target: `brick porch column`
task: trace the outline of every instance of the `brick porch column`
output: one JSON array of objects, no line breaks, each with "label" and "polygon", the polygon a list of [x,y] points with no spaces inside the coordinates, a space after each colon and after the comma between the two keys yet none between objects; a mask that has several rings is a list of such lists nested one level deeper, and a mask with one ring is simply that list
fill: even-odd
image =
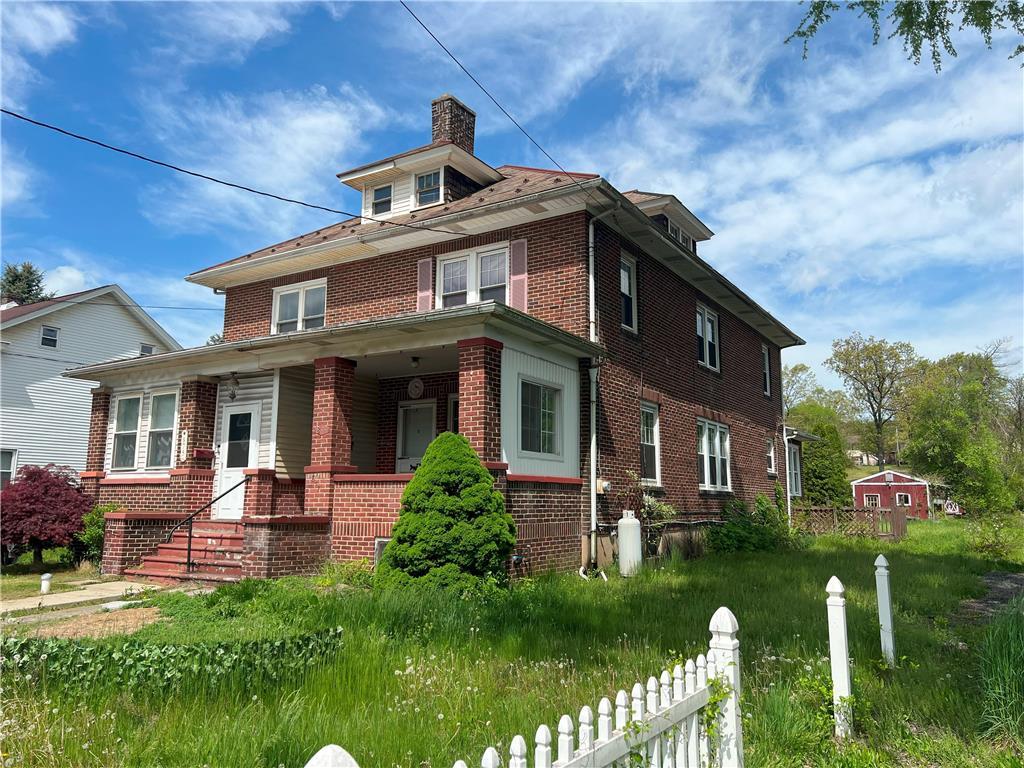
[{"label": "brick porch column", "polygon": [[351,462],[351,419],[355,362],[340,357],[327,357],[314,359],[314,384],[310,460],[310,465],[305,468],[304,514],[329,515],[331,511],[332,497],[331,475],[339,473],[350,473],[356,471]]},{"label": "brick porch column", "polygon": [[466,437],[485,465],[492,469],[501,469],[502,456],[501,445],[501,363],[503,344],[499,341],[485,337],[458,340],[459,378],[459,431]]},{"label": "brick porch column", "polygon": [[257,468],[243,469],[243,474],[249,478],[244,490],[245,491],[243,513],[243,517],[263,517],[273,515],[273,490],[276,474],[275,469]]},{"label": "brick porch column", "polygon": [[[172,503],[175,508],[166,511],[171,512],[191,513],[207,504],[213,497],[214,465],[214,427],[216,415],[218,380],[212,377],[200,376],[189,376],[181,379],[181,400],[179,405],[177,443],[174,456],[174,468],[170,470]],[[209,517],[209,510],[200,515],[205,519]]]},{"label": "brick porch column", "polygon": [[104,468],[106,440],[108,430],[111,399],[111,389],[106,387],[98,387],[91,390],[92,398],[89,432],[85,470],[81,474],[83,490],[94,498],[98,496],[99,482],[105,475]]}]

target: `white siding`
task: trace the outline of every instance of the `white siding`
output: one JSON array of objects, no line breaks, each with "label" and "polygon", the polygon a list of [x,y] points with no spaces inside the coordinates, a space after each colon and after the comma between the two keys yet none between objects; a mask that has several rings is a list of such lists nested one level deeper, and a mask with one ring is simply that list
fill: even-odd
[{"label": "white siding", "polygon": [[[579,440],[580,394],[578,365],[576,361],[524,343],[516,348],[506,341],[502,354],[502,421],[501,425],[503,458],[509,465],[508,473],[567,477],[579,477]],[[560,412],[556,436],[558,451],[556,455],[541,457],[531,453],[526,455],[520,450],[521,434],[520,411],[520,383],[523,378],[560,389]]]},{"label": "white siding", "polygon": [[[17,451],[17,465],[54,463],[72,466],[81,472],[85,467],[93,383],[60,376],[67,369],[111,359],[137,356],[143,343],[155,345],[157,352],[166,351],[161,342],[126,308],[116,304],[116,299],[108,294],[80,304],[70,304],[35,320],[4,328],[0,360],[0,447]],[[57,349],[41,346],[39,342],[42,325],[60,328]]]},{"label": "white siding", "polygon": [[225,406],[257,402],[261,404],[260,415],[261,421],[258,435],[257,468],[272,468],[276,465],[272,454],[273,432],[272,426],[273,412],[274,376],[272,372],[253,375],[239,375],[235,400],[230,400],[229,393],[234,386],[225,380],[219,387],[214,436],[215,446],[219,454],[222,431],[223,410]]},{"label": "white siding", "polygon": [[409,212],[412,207],[413,185],[413,176],[409,174],[404,174],[390,182],[392,186],[392,210],[388,213],[375,216],[372,211],[372,201],[373,189],[383,186],[383,183],[369,185],[364,189],[363,200],[363,216],[383,219]]},{"label": "white siding", "polygon": [[282,368],[279,373],[278,410],[276,423],[277,429],[275,447],[277,472],[291,477],[302,478],[304,469],[310,462],[311,435],[314,379],[314,369],[312,365]]}]

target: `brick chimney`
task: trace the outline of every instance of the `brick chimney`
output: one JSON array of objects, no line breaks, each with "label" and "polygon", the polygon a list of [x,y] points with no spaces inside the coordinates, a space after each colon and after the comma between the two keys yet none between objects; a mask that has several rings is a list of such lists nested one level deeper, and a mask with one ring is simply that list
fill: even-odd
[{"label": "brick chimney", "polygon": [[432,142],[450,141],[472,155],[474,150],[475,121],[476,117],[475,113],[455,97],[446,93],[432,101]]}]

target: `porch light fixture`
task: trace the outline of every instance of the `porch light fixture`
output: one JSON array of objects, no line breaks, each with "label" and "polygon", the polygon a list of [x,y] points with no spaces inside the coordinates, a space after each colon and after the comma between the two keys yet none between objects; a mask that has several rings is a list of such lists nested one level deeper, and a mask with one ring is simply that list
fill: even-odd
[{"label": "porch light fixture", "polygon": [[237,390],[239,383],[236,372],[232,372],[229,381],[228,399],[231,401],[235,400],[237,396]]},{"label": "porch light fixture", "polygon": [[420,363],[420,358],[417,356],[412,356],[410,359],[410,364],[413,369],[419,368]]}]

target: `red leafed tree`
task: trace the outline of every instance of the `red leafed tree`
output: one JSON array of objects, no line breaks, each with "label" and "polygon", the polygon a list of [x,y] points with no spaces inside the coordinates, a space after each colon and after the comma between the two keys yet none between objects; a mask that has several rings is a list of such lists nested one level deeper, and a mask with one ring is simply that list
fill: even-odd
[{"label": "red leafed tree", "polygon": [[45,547],[72,545],[75,536],[83,527],[83,515],[92,508],[94,500],[81,489],[77,473],[71,467],[49,464],[44,467],[27,465],[18,470],[15,480],[0,492],[0,543],[27,546],[33,550],[35,563],[42,563],[42,552]]}]

